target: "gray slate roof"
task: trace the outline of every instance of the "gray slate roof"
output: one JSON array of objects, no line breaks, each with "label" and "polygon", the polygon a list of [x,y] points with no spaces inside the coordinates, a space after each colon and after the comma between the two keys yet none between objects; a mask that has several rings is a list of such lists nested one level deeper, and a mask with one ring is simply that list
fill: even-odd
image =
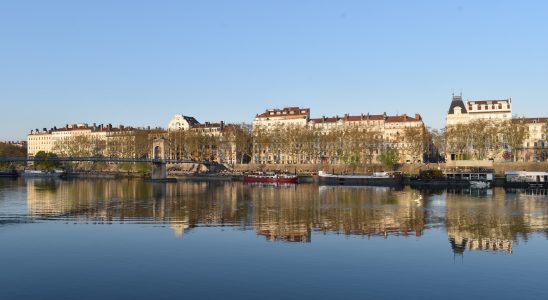
[{"label": "gray slate roof", "polygon": [[454,95],[449,109],[448,114],[454,114],[454,108],[456,107],[460,107],[461,109],[461,113],[467,113],[467,110],[462,100],[462,96],[456,96]]}]

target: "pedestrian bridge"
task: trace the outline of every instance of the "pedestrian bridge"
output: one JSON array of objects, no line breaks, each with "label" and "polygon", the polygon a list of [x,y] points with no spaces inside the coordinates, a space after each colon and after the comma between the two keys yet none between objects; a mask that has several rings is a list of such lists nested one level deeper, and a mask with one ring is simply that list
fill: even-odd
[{"label": "pedestrian bridge", "polygon": [[167,179],[167,169],[166,165],[169,163],[173,164],[178,163],[188,163],[203,164],[207,166],[218,164],[216,162],[210,161],[202,161],[183,159],[169,159],[167,154],[169,153],[170,142],[164,138],[158,138],[153,141],[152,150],[152,158],[120,157],[114,157],[96,156],[88,157],[66,156],[48,157],[48,159],[32,157],[0,157],[0,163],[13,162],[36,162],[41,161],[72,162],[97,162],[120,163],[128,162],[137,163],[151,163],[151,176],[153,180],[163,180]]},{"label": "pedestrian bridge", "polygon": [[[58,157],[51,157],[47,159],[48,161],[71,162],[112,162],[114,163],[131,162],[158,163],[194,163],[210,165],[215,163],[211,161],[203,161],[184,159],[170,159],[152,158],[116,157],[106,157],[102,156],[82,157],[60,156]],[[0,162],[26,162],[43,161],[43,158],[15,157],[0,157]]]}]

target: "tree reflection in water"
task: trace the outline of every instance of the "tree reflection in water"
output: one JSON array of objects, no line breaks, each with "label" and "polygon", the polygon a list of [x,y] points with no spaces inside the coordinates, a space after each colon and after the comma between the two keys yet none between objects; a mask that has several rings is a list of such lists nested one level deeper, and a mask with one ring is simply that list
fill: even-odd
[{"label": "tree reflection in water", "polygon": [[98,223],[148,223],[169,224],[177,236],[182,236],[184,232],[202,226],[231,226],[244,230],[253,230],[270,241],[311,242],[313,232],[333,233],[356,236],[421,236],[430,227],[446,227],[451,247],[456,254],[469,250],[482,250],[512,252],[513,242],[519,238],[527,239],[530,234],[537,232],[547,232],[548,200],[544,198],[515,193],[505,193],[503,189],[481,190],[418,191],[407,188],[402,190],[374,187],[319,186],[311,184],[280,186],[247,185],[239,182],[197,182],[155,183],[138,180],[79,180],[30,181],[26,181],[28,213],[32,218],[71,220]]}]

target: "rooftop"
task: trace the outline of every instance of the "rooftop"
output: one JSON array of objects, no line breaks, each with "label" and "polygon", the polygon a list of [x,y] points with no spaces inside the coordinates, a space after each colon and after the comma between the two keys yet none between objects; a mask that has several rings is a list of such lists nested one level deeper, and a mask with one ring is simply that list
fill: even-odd
[{"label": "rooftop", "polygon": [[273,108],[271,109],[267,109],[264,113],[256,115],[256,118],[277,117],[297,117],[308,116],[310,112],[310,108],[288,107],[284,107],[286,108],[278,109]]},{"label": "rooftop", "polygon": [[462,95],[457,96],[453,95],[451,104],[449,109],[448,114],[454,114],[454,111],[456,107],[460,107],[461,109],[461,113],[467,113],[467,110],[462,99]]}]

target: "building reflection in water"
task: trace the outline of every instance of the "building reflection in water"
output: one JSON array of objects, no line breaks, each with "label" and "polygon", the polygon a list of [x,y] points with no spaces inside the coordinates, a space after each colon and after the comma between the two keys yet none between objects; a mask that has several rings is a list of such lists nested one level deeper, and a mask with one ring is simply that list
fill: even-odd
[{"label": "building reflection in water", "polygon": [[[519,238],[527,239],[528,235],[535,232],[547,232],[548,199],[524,195],[506,193],[501,189],[480,192],[469,190],[452,190],[441,192],[437,195],[425,192],[421,199],[419,191],[407,188],[403,190],[373,187],[320,186],[309,184],[282,186],[266,186],[248,185],[238,182],[197,182],[155,183],[138,180],[53,180],[36,179],[27,181],[28,214],[34,218],[82,221],[95,223],[128,222],[168,224],[178,237],[187,231],[199,226],[230,226],[245,230],[255,230],[257,234],[274,241],[310,242],[313,231],[358,236],[421,236],[426,228],[440,226],[446,227],[450,243],[455,253],[462,253],[466,250],[486,250],[511,252],[515,241]],[[436,203],[445,203],[441,210],[435,207]]]},{"label": "building reflection in water", "polygon": [[530,234],[537,232],[546,232],[548,225],[548,211],[547,198],[533,197],[525,195],[507,193],[501,188],[486,190],[448,190],[446,194],[446,205],[447,209],[446,226],[451,246],[455,254],[461,254],[466,250],[472,251],[477,250],[503,252],[512,253],[514,241],[520,238],[526,240]]}]

